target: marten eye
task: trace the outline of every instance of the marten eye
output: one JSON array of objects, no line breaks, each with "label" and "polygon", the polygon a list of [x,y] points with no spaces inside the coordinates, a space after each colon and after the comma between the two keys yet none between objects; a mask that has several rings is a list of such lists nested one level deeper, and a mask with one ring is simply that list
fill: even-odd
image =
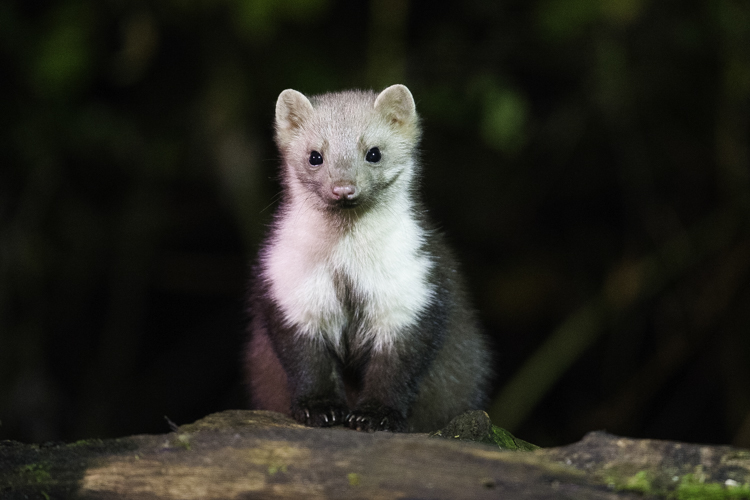
[{"label": "marten eye", "polygon": [[309,164],[314,166],[321,165],[323,162],[323,158],[321,154],[317,151],[312,151],[309,158]]},{"label": "marten eye", "polygon": [[376,163],[380,161],[381,157],[381,153],[379,149],[380,148],[374,147],[369,150],[368,151],[366,155],[366,161],[370,162],[371,163]]}]

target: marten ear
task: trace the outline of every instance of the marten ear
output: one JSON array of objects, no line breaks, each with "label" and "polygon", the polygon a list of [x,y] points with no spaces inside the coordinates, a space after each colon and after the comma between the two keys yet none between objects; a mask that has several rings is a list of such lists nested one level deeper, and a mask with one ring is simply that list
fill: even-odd
[{"label": "marten ear", "polygon": [[287,144],[295,133],[313,113],[313,108],[309,100],[301,93],[292,89],[287,89],[282,91],[277,100],[275,122],[277,137],[281,143]]},{"label": "marten ear", "polygon": [[411,93],[405,85],[397,84],[389,87],[382,91],[377,97],[374,104],[374,108],[384,116],[391,124],[407,130],[414,130],[416,127],[417,119],[415,103]]}]

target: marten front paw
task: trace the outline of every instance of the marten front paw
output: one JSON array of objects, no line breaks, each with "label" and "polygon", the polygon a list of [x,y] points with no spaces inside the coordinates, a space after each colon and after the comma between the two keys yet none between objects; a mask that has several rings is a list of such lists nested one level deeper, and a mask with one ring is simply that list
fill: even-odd
[{"label": "marten front paw", "polygon": [[343,417],[347,414],[348,409],[339,403],[327,401],[304,401],[293,405],[291,414],[294,419],[305,425],[313,427],[327,427],[336,425],[340,425],[343,421]]},{"label": "marten front paw", "polygon": [[344,419],[344,425],[356,430],[369,432],[378,431],[405,432],[408,429],[406,419],[401,412],[385,406],[377,405],[372,405],[358,408],[350,412]]}]

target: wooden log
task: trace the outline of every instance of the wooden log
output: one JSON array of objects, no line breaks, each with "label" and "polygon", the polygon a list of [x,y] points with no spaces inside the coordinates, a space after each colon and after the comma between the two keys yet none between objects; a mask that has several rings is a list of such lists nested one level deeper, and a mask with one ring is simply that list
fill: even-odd
[{"label": "wooden log", "polygon": [[[31,445],[0,441],[0,499],[42,498],[131,499],[368,498],[424,498],[603,499],[652,498],[750,498],[750,451],[723,446],[703,446],[665,441],[628,439],[597,432],[570,446],[530,451],[507,451],[490,444],[453,439],[441,439],[421,434],[365,433],[338,428],[318,429],[304,427],[276,413],[234,410],[217,413],[164,435],[143,435],[111,440],[90,440],[67,444]],[[473,428],[473,437],[481,441],[486,434],[486,414],[478,413],[464,418],[477,420],[442,433],[444,437],[464,437],[457,428]]]}]

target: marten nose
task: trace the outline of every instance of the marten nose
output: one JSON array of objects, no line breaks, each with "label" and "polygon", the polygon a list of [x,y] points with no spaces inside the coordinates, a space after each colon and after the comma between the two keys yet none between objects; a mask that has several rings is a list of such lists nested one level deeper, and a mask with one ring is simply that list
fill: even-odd
[{"label": "marten nose", "polygon": [[334,185],[332,188],[332,192],[334,199],[339,200],[345,200],[349,201],[354,200],[357,196],[356,188],[354,185],[347,184],[343,185]]}]

